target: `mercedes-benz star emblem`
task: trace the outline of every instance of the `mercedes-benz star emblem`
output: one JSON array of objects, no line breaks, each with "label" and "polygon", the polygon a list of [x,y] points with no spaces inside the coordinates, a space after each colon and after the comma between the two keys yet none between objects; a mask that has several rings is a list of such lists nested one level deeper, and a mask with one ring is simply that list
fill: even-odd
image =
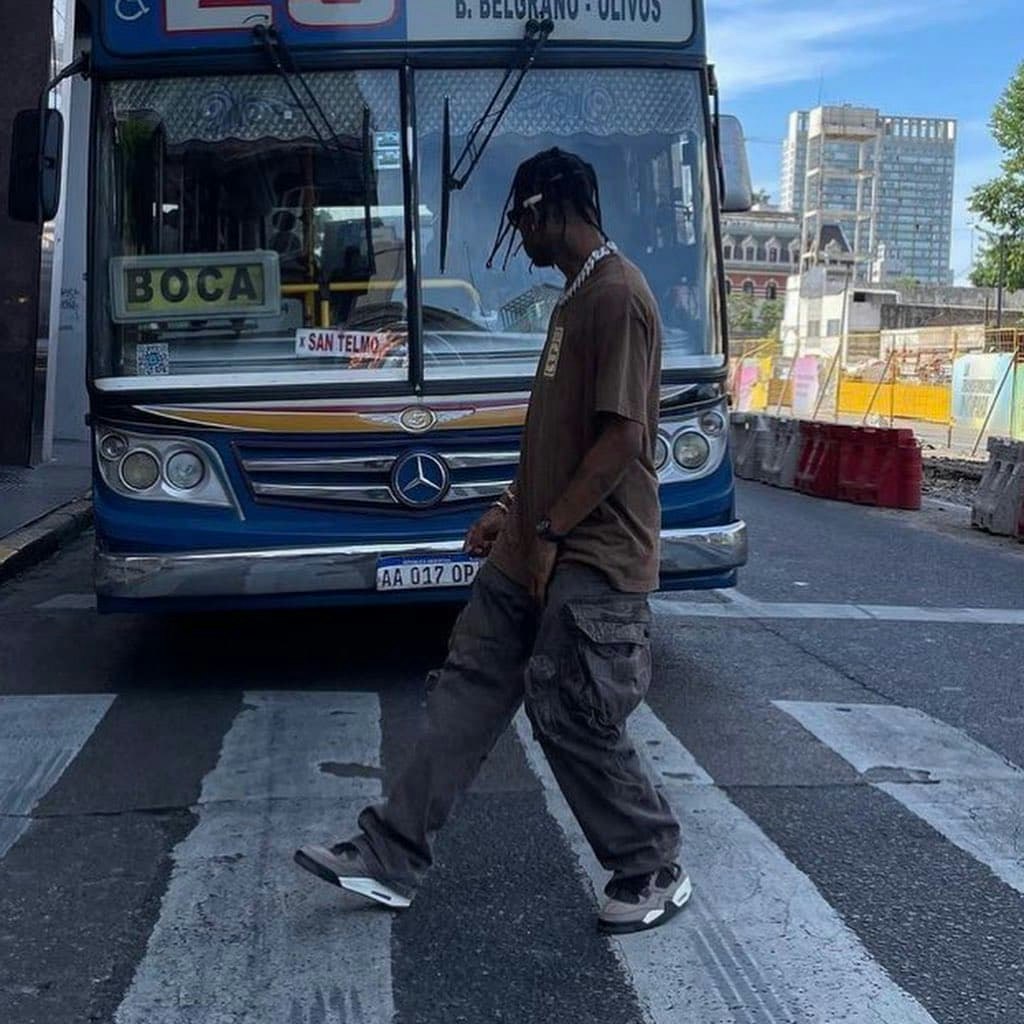
[{"label": "mercedes-benz star emblem", "polygon": [[435,506],[443,500],[450,487],[450,474],[447,465],[438,457],[429,453],[417,452],[410,452],[397,459],[392,472],[392,490],[399,501],[410,508],[423,509]]}]

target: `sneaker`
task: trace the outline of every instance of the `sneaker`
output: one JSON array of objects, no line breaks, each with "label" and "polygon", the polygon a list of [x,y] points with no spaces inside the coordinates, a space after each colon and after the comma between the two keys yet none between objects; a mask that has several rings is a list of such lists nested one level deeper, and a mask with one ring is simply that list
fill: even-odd
[{"label": "sneaker", "polygon": [[395,909],[403,909],[410,906],[412,893],[393,883],[387,883],[371,874],[357,847],[353,843],[343,842],[329,848],[313,845],[303,846],[294,854],[294,860],[299,866],[320,878],[345,890]]},{"label": "sneaker", "polygon": [[647,930],[665,924],[688,902],[692,894],[692,884],[679,865],[674,864],[659,870],[656,874],[613,879],[605,889],[606,900],[599,913],[598,926],[600,931],[612,934],[624,934]]}]

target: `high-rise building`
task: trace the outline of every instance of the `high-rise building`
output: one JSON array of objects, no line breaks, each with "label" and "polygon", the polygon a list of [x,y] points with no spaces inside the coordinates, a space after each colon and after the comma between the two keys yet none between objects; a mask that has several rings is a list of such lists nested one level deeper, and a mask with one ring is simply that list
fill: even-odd
[{"label": "high-rise building", "polygon": [[956,122],[950,119],[883,115],[877,109],[848,106],[824,106],[791,114],[783,148],[781,194],[782,208],[799,214],[802,222],[802,266],[816,265],[824,226],[840,226],[852,250],[858,278],[884,282],[906,277],[930,284],[951,284],[950,259],[956,136]]},{"label": "high-rise building", "polygon": [[793,111],[789,117],[789,126],[787,136],[783,143],[780,207],[782,211],[802,213],[806,170],[807,138],[809,119],[809,111]]}]

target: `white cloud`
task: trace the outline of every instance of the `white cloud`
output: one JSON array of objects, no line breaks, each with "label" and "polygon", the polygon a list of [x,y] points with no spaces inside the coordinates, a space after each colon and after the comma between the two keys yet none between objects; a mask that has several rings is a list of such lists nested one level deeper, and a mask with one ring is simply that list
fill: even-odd
[{"label": "white cloud", "polygon": [[[709,49],[726,99],[771,86],[828,79],[840,72],[879,61],[892,52],[896,32],[904,34],[922,26],[957,20],[976,14],[979,7],[1000,6],[1006,0],[946,0],[940,5],[927,0],[795,0],[782,4],[776,0],[708,0]],[[975,219],[966,206],[972,188],[998,173],[999,153],[989,135],[987,119],[979,118],[960,122],[954,202],[952,266],[959,280],[963,280],[971,267],[971,224]]]},{"label": "white cloud", "polygon": [[793,0],[784,6],[773,0],[708,0],[709,47],[725,94],[732,96],[766,86],[813,80],[879,58],[878,34],[961,17],[970,10],[969,0],[947,0],[942,6],[917,0],[862,0],[825,4],[818,0]]}]

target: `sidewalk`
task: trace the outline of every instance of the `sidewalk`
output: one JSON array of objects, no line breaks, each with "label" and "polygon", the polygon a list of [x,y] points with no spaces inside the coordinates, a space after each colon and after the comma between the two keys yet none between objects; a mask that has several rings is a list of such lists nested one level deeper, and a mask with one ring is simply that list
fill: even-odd
[{"label": "sidewalk", "polygon": [[57,442],[52,462],[33,468],[17,467],[0,467],[0,581],[47,557],[69,540],[81,533],[91,522],[91,505],[88,499],[91,482],[90,445],[85,442]]}]

